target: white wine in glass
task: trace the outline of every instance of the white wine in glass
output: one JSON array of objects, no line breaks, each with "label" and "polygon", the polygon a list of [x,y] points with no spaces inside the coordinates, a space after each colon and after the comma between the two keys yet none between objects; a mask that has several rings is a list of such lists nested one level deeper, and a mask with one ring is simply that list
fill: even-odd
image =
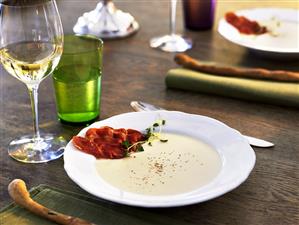
[{"label": "white wine in glass", "polygon": [[55,0],[2,0],[0,3],[0,60],[4,68],[13,76],[24,83],[28,87],[31,102],[33,118],[33,126],[34,130],[33,134],[20,137],[12,141],[9,145],[8,152],[10,156],[19,161],[30,163],[36,163],[45,162],[59,158],[63,154],[66,141],[61,137],[57,137],[51,134],[40,134],[38,124],[38,88],[41,81],[53,72],[54,68],[57,66],[61,56],[63,47],[63,31],[61,22]]},{"label": "white wine in glass", "polygon": [[41,81],[45,77],[48,75],[49,71],[52,71],[56,66],[59,61],[62,50],[62,45],[58,45],[47,42],[20,42],[8,45],[4,47],[0,50],[1,61],[5,69],[12,75],[16,78],[23,82],[27,84],[34,84]]}]

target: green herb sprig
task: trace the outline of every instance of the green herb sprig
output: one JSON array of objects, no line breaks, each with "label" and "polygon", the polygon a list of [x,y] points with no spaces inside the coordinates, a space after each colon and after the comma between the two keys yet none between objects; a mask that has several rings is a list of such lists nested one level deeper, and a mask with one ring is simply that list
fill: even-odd
[{"label": "green herb sprig", "polygon": [[161,138],[162,128],[166,123],[166,121],[162,119],[161,119],[159,120],[158,120],[151,126],[146,129],[146,134],[147,142],[151,147],[153,141],[158,140],[165,143],[165,142],[169,141],[167,139],[163,139]]},{"label": "green herb sprig", "polygon": [[126,156],[129,156],[130,152],[130,149],[136,146],[137,146],[137,152],[141,152],[145,150],[144,149],[142,146],[142,144],[148,143],[148,145],[152,146],[152,142],[157,140],[162,142],[165,143],[169,141],[167,139],[163,139],[161,138],[162,128],[166,123],[166,121],[162,119],[158,119],[160,120],[155,121],[150,127],[146,128],[145,140],[144,141],[140,141],[133,144],[130,144],[128,140],[123,141],[122,144],[122,145],[126,151]]}]

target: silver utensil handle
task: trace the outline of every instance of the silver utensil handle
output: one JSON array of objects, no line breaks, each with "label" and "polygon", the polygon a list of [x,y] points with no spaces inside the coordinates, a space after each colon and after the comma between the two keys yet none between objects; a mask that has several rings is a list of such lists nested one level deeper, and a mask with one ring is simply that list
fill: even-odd
[{"label": "silver utensil handle", "polygon": [[[139,101],[132,101],[130,104],[132,108],[136,111],[149,111],[166,110],[162,108],[155,106],[151,104]],[[269,147],[273,147],[274,145],[273,143],[260,139],[242,134],[244,138],[246,138],[250,145],[257,147],[267,148]]]}]

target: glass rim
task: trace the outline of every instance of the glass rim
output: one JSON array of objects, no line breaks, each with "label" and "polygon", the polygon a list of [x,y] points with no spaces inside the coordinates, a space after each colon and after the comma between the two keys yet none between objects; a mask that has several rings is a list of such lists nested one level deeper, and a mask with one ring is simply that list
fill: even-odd
[{"label": "glass rim", "polygon": [[103,44],[103,40],[99,37],[95,35],[89,34],[69,34],[69,35],[67,34],[63,36],[72,36],[85,38],[89,39],[93,39],[99,41],[102,46]]},{"label": "glass rim", "polygon": [[98,44],[97,48],[91,49],[86,49],[83,51],[79,51],[69,52],[65,51],[65,48],[63,48],[63,55],[68,55],[83,54],[91,52],[97,51],[102,48],[103,48],[104,43],[102,39],[94,35],[86,34],[68,34],[64,35],[64,46],[66,42],[66,37],[73,37],[87,39],[93,40],[98,42]]}]

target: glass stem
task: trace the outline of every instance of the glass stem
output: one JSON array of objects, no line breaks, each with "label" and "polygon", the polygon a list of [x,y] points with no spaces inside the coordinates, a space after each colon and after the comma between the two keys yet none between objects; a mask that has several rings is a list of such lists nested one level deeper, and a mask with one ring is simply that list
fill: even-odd
[{"label": "glass stem", "polygon": [[176,19],[176,12],[177,0],[171,0],[170,13],[170,35],[173,36],[175,35]]},{"label": "glass stem", "polygon": [[40,85],[36,84],[38,85],[29,85],[27,86],[29,91],[30,98],[32,111],[33,119],[33,125],[34,131],[33,138],[37,141],[40,137],[38,121],[38,86]]}]

